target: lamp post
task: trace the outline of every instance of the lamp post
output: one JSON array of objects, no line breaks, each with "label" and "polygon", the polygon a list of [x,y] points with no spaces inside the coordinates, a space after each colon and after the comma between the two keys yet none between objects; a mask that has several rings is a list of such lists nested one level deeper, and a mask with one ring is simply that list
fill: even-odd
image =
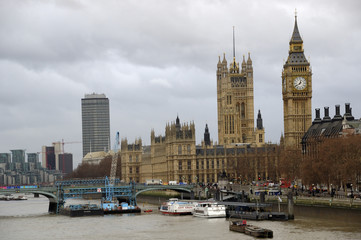
[{"label": "lamp post", "polygon": [[184,184],[185,180],[185,176],[180,177],[182,178],[182,181]]},{"label": "lamp post", "polygon": [[198,177],[196,176],[194,177],[196,184],[198,184]]}]

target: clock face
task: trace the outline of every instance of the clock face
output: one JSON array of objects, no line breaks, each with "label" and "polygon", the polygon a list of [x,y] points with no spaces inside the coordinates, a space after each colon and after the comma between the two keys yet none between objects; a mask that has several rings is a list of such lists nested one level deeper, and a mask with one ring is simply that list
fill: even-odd
[{"label": "clock face", "polygon": [[305,89],[307,84],[305,79],[302,77],[298,77],[294,79],[294,88],[298,90],[302,90]]}]

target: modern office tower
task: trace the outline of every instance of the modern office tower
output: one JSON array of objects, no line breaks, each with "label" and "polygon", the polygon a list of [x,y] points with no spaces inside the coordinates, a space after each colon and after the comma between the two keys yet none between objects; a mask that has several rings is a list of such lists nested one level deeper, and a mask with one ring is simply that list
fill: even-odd
[{"label": "modern office tower", "polygon": [[29,164],[30,162],[34,163],[38,162],[39,158],[38,160],[38,154],[36,153],[27,153],[27,157]]},{"label": "modern office tower", "polygon": [[43,167],[48,169],[49,170],[55,170],[56,168],[55,154],[55,150],[54,147],[42,146],[42,165]]},{"label": "modern office tower", "polygon": [[25,150],[21,149],[17,149],[19,150],[10,150],[12,153],[12,158],[11,169],[14,170],[24,170],[25,164]]},{"label": "modern office tower", "polygon": [[62,143],[60,142],[54,142],[53,141],[52,146],[42,146],[42,166],[50,170],[62,170],[58,167],[59,165],[59,156],[62,152],[63,154]]},{"label": "modern office tower", "polygon": [[55,160],[55,170],[62,170],[58,167],[59,165],[59,155],[64,152],[63,145],[62,147],[62,142],[58,141],[59,142],[53,142],[52,144],[54,148]]},{"label": "modern office tower", "polygon": [[30,171],[35,169],[39,169],[39,157],[38,153],[27,153],[27,157],[29,169],[27,170],[31,170]]},{"label": "modern office tower", "polygon": [[0,153],[0,163],[3,163],[10,164],[11,160],[11,154],[9,153]]},{"label": "modern office tower", "polygon": [[59,170],[66,174],[71,173],[73,170],[73,157],[71,153],[63,153],[58,155],[59,163],[59,165],[57,167]]},{"label": "modern office tower", "polygon": [[82,132],[83,154],[83,158],[88,152],[108,151],[110,144],[110,128],[109,105],[109,99],[103,94],[98,94],[94,93],[92,94],[85,94],[85,96],[82,100]]},{"label": "modern office tower", "polygon": [[10,150],[12,153],[12,162],[15,163],[25,163],[25,150],[21,149],[19,150]]},{"label": "modern office tower", "polygon": [[[4,174],[4,171],[8,169],[10,165],[11,161],[11,154],[9,153],[0,153],[0,174],[1,174]],[[0,176],[0,184],[3,184],[4,182],[3,176],[2,178],[1,175]]]}]

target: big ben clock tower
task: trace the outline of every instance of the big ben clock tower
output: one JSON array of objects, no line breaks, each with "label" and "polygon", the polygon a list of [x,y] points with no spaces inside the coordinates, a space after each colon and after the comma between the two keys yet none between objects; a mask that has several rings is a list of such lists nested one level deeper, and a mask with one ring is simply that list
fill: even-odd
[{"label": "big ben clock tower", "polygon": [[297,16],[296,14],[293,33],[289,45],[289,56],[283,67],[282,76],[282,91],[283,99],[284,121],[284,141],[285,145],[299,148],[301,147],[300,143],[303,135],[312,124],[311,102],[312,96],[312,74],[310,64],[304,55],[303,42],[298,29],[297,20]]}]

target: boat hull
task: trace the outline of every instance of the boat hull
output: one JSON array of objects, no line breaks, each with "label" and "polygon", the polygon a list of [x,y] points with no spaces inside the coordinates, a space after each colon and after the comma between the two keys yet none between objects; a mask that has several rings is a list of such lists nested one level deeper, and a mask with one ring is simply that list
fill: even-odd
[{"label": "boat hull", "polygon": [[78,210],[64,209],[60,209],[59,213],[63,215],[69,216],[72,217],[90,216],[102,216],[104,215],[104,211],[101,209],[83,210]]},{"label": "boat hull", "polygon": [[253,211],[255,212],[239,211],[241,212],[233,211],[227,211],[227,217],[233,216],[231,217],[236,218],[250,220],[265,220],[280,221],[284,221],[288,220],[288,216],[285,213],[281,212],[259,212]]},{"label": "boat hull", "polygon": [[108,210],[104,210],[104,214],[106,215],[111,214],[119,214],[134,213],[140,213],[141,211],[141,209],[139,208],[135,208],[137,209],[124,209]]},{"label": "boat hull", "polygon": [[234,225],[230,225],[229,229],[232,231],[243,233],[245,233],[245,227],[247,226],[243,225],[238,225],[240,226]]},{"label": "boat hull", "polygon": [[254,237],[261,238],[273,238],[273,231],[272,231],[268,229],[261,228],[254,226],[250,225],[245,227],[245,234],[250,235]]},{"label": "boat hull", "polygon": [[174,212],[164,211],[160,210],[161,213],[167,215],[190,215],[193,213],[191,212]]}]

